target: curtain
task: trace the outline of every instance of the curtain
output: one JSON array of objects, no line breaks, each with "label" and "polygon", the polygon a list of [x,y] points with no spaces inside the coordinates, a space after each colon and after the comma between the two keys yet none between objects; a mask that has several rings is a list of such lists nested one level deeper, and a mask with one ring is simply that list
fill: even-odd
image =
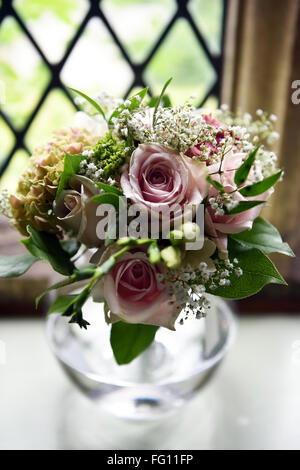
[{"label": "curtain", "polygon": [[[260,108],[270,113],[274,113],[279,117],[275,127],[281,136],[276,148],[279,158],[279,166],[285,169],[284,181],[278,184],[271,201],[271,207],[264,208],[264,214],[281,232],[285,240],[290,243],[293,249],[300,254],[300,111],[300,104],[292,103],[292,94],[296,91],[292,87],[293,82],[300,79],[300,2],[296,0],[229,0],[225,42],[225,52],[223,76],[222,102],[228,104],[233,111],[239,109],[253,113]],[[288,278],[300,281],[300,261],[277,255],[274,260],[279,264],[279,268]]]}]

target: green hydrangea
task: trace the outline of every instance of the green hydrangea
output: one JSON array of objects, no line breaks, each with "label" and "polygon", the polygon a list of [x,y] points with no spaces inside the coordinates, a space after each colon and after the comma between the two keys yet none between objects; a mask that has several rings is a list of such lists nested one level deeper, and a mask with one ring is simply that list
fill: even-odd
[{"label": "green hydrangea", "polygon": [[16,227],[22,235],[27,235],[26,227],[29,225],[39,231],[43,230],[53,233],[57,233],[56,219],[52,211],[52,206],[56,196],[57,189],[64,166],[64,158],[66,153],[80,153],[96,143],[98,139],[95,135],[89,133],[88,131],[75,128],[64,128],[54,133],[52,141],[37,148],[34,152],[29,161],[28,167],[20,178],[16,192],[10,199],[14,221]]},{"label": "green hydrangea", "polygon": [[107,134],[104,138],[99,141],[92,149],[93,162],[94,162],[98,169],[102,169],[101,176],[102,179],[107,179],[111,177],[115,177],[119,173],[121,168],[126,162],[130,154],[130,149],[127,145],[125,141],[120,141],[115,138],[110,134]]}]

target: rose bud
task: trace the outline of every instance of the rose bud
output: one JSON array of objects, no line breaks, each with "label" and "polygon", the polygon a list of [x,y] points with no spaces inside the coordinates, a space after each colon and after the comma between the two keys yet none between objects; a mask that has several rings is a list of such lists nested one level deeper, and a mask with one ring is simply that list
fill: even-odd
[{"label": "rose bud", "polygon": [[63,190],[54,204],[54,212],[57,218],[58,224],[61,228],[75,236],[78,240],[89,248],[102,246],[103,240],[99,239],[96,233],[97,223],[100,219],[96,215],[97,208],[100,204],[90,200],[94,196],[102,191],[91,180],[83,176],[76,175],[71,178],[69,184],[72,189]]},{"label": "rose bud", "polygon": [[187,222],[182,225],[181,228],[183,235],[184,242],[194,242],[199,239],[200,235],[201,235],[200,228],[196,223],[191,222]]},{"label": "rose bud", "polygon": [[173,269],[174,269],[180,266],[181,262],[181,251],[178,247],[170,246],[165,248],[161,251],[161,257],[165,263],[168,268]]}]

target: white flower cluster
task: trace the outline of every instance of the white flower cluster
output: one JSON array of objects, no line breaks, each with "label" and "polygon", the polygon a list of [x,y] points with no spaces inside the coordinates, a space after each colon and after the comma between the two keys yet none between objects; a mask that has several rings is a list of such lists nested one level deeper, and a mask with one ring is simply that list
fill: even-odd
[{"label": "white flower cluster", "polygon": [[118,117],[113,119],[116,131],[121,138],[127,138],[129,135],[135,140],[142,143],[149,142],[153,140],[152,122],[152,109],[144,107],[141,107],[133,112],[126,108],[122,111]]},{"label": "white flower cluster", "polygon": [[[97,167],[95,163],[94,162],[90,162],[87,160],[82,160],[80,164],[80,167],[79,174],[85,176],[91,180],[95,182],[100,182],[103,180],[102,176],[105,171],[101,168]],[[113,186],[116,184],[116,180],[110,177],[106,178],[104,182],[110,185]],[[91,156],[92,154],[88,155]],[[83,154],[84,156],[84,151]]]},{"label": "white flower cluster", "polygon": [[213,197],[209,198],[209,202],[211,207],[215,210],[215,215],[217,216],[221,216],[225,215],[226,209],[229,211],[233,209],[238,205],[238,201],[234,199],[234,193],[223,193],[219,192],[216,197]]},{"label": "white flower cluster", "polygon": [[208,285],[209,289],[213,291],[219,287],[226,286],[230,285],[230,276],[234,274],[237,278],[243,275],[243,271],[238,265],[239,260],[235,257],[232,261],[229,259],[219,259],[215,260],[216,270],[212,274],[209,279],[209,283]]},{"label": "white flower cluster", "polygon": [[145,107],[138,108],[135,112],[131,112],[127,109],[123,110],[114,122],[119,135],[124,138],[131,135],[134,140],[143,143],[156,142],[167,147],[177,150],[179,152],[185,152],[196,144],[203,129],[205,122],[200,114],[196,114],[195,107],[188,103],[187,104],[170,108],[159,108],[155,117],[155,122],[152,126],[153,113],[153,109]]},{"label": "white flower cluster", "polygon": [[[109,117],[112,112],[119,106],[123,103],[123,100],[112,95],[106,92],[101,92],[94,96],[93,95],[93,100],[100,105],[107,117]],[[74,101],[78,106],[83,106],[86,113],[90,115],[94,115],[95,109],[85,98],[81,97],[76,97]]]},{"label": "white flower cluster", "polygon": [[177,106],[173,108],[158,108],[153,132],[155,141],[170,148],[175,149],[179,152],[186,152],[188,149],[193,147],[198,142],[199,136],[202,132],[204,121],[201,115],[195,113],[195,107],[188,103],[181,106]]},{"label": "white flower cluster", "polygon": [[270,176],[278,171],[277,162],[278,159],[276,154],[272,151],[268,150],[263,146],[258,150],[254,164],[252,169],[254,176],[254,180],[258,182],[265,178]]},{"label": "white flower cluster", "polygon": [[12,214],[10,200],[10,195],[8,191],[9,190],[4,189],[0,191],[0,214],[3,214],[5,217],[12,218]]},{"label": "white flower cluster", "polygon": [[229,127],[244,127],[249,135],[248,139],[256,145],[265,144],[272,145],[279,139],[279,134],[274,129],[274,125],[277,120],[277,116],[273,114],[269,115],[259,108],[256,112],[256,119],[251,114],[238,112],[236,113],[232,113],[227,105],[222,105],[220,109],[216,111],[216,118],[225,124]]},{"label": "white flower cluster", "polygon": [[234,274],[235,276],[240,277],[243,273],[242,269],[238,266],[238,260],[235,258],[232,262],[228,259],[223,260],[219,259],[215,260],[215,270],[209,269],[207,263],[202,261],[196,269],[188,264],[176,270],[169,270],[166,275],[166,280],[169,286],[169,303],[176,306],[177,311],[183,313],[183,317],[180,322],[181,324],[191,316],[198,318],[206,317],[207,311],[210,307],[210,302],[205,294],[207,290],[213,291],[219,287],[230,285],[230,276]]},{"label": "white flower cluster", "polygon": [[259,147],[255,162],[253,166],[253,170],[255,174],[254,179],[257,182],[273,174],[277,171],[277,157],[275,153],[268,148],[273,146],[279,138],[279,133],[274,130],[274,125],[277,120],[277,116],[273,114],[269,115],[261,109],[256,110],[256,118],[253,118],[251,114],[238,112],[234,114],[230,111],[227,105],[222,105],[220,109],[215,112],[216,118],[226,125],[228,129],[238,140],[238,147],[247,152],[253,151],[255,147]]},{"label": "white flower cluster", "polygon": [[[93,181],[98,182],[101,178],[101,176],[104,170],[96,166],[95,163],[87,161],[86,159],[81,161],[80,165],[80,169],[79,173],[85,176]],[[91,156],[89,155],[84,155],[84,153],[82,154],[85,156]]]}]

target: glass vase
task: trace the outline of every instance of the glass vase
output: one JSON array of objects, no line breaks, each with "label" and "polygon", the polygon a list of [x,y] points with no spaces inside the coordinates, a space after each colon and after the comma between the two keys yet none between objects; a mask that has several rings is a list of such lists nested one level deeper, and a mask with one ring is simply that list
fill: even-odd
[{"label": "glass vase", "polygon": [[89,300],[84,309],[84,317],[92,325],[86,330],[82,330],[76,325],[68,323],[68,318],[57,315],[50,315],[47,320],[47,337],[53,352],[67,374],[73,381],[96,405],[115,417],[138,421],[152,421],[173,413],[191,399],[212,375],[230,347],[235,334],[235,321],[230,306],[220,298],[211,297],[211,307],[206,318],[186,320],[184,324],[176,324],[176,332],[160,327],[152,345],[130,364],[120,366],[115,362],[110,344],[110,327],[105,323],[103,305]]}]

